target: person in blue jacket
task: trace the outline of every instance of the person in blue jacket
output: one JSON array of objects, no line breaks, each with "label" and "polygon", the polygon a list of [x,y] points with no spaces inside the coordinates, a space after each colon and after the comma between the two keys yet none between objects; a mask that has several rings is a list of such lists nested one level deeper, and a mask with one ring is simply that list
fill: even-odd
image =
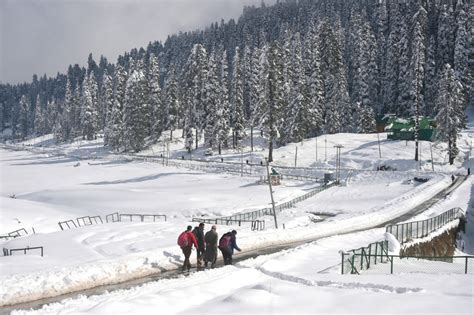
[{"label": "person in blue jacket", "polygon": [[224,260],[224,264],[227,265],[231,265],[232,263],[232,256],[234,252],[234,248],[235,249],[240,252],[241,250],[238,246],[236,242],[236,237],[237,231],[235,230],[230,231],[232,232],[228,232],[223,235],[222,236],[219,241],[219,249],[221,250]]}]

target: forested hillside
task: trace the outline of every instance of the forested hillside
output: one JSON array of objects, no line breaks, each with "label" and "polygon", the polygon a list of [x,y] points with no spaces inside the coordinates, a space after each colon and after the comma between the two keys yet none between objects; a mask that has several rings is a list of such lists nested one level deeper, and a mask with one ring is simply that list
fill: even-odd
[{"label": "forested hillside", "polygon": [[106,145],[117,150],[139,151],[160,136],[163,130],[183,129],[187,150],[195,149],[200,138],[204,137],[205,145],[216,150],[226,147],[238,146],[247,129],[264,128],[271,145],[280,145],[323,133],[354,132],[374,132],[376,114],[393,113],[403,117],[434,116],[442,130],[441,139],[455,144],[456,134],[465,124],[464,108],[473,100],[472,71],[474,65],[473,30],[474,12],[472,4],[466,0],[286,0],[271,6],[246,7],[238,20],[211,24],[207,29],[171,35],[164,43],[152,42],[145,48],[133,49],[113,63],[101,56],[98,64],[90,54],[86,67],[70,65],[67,73],[52,78],[33,76],[32,83],[15,85],[0,84],[0,130],[9,130],[13,139],[23,139],[28,136],[53,133],[58,142],[69,141],[78,136],[91,139],[103,133]]}]

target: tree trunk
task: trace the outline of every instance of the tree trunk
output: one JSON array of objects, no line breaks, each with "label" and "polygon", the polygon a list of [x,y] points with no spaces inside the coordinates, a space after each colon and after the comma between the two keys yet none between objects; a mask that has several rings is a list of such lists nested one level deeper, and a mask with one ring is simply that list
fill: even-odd
[{"label": "tree trunk", "polygon": [[273,162],[273,141],[272,137],[270,137],[269,144],[268,163]]},{"label": "tree trunk", "polygon": [[198,134],[199,133],[197,129],[196,130],[196,135],[195,139],[196,141],[195,145],[195,149],[198,149],[198,137],[199,139]]},{"label": "tree trunk", "polygon": [[251,135],[250,139],[251,143],[251,152],[253,152],[253,124],[251,127]]}]

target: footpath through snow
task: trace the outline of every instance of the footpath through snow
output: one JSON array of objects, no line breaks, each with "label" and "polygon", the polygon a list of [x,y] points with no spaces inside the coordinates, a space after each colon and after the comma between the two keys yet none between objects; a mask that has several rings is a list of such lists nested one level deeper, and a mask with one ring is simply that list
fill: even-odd
[{"label": "footpath through snow", "polygon": [[[108,284],[123,282],[128,280],[175,269],[181,265],[181,251],[174,245],[165,248],[161,248],[124,255],[109,259],[97,260],[82,264],[22,274],[14,274],[1,277],[0,298],[0,305],[8,305],[26,302]],[[452,183],[449,176],[438,174],[425,184],[416,187],[412,190],[365,214],[347,218],[319,223],[316,228],[312,227],[300,227],[284,230],[269,230],[257,232],[247,232],[239,233],[239,245],[247,251],[256,250],[277,245],[295,243],[313,240],[334,235],[369,229],[383,224],[407,213],[417,205],[433,197]],[[61,237],[60,231],[54,237]],[[17,263],[21,264],[21,257],[19,257]]]}]

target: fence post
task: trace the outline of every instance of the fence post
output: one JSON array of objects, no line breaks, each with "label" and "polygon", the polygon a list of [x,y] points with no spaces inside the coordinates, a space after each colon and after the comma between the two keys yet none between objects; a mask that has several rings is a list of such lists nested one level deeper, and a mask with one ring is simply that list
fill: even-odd
[{"label": "fence post", "polygon": [[394,256],[391,256],[391,260],[390,258],[391,264],[391,274],[393,274],[393,260]]},{"label": "fence post", "polygon": [[465,260],[465,274],[467,274],[468,270],[468,258],[466,255]]},{"label": "fence post", "polygon": [[341,251],[341,258],[342,256],[341,263],[341,274],[344,275],[344,263],[345,253]]}]

